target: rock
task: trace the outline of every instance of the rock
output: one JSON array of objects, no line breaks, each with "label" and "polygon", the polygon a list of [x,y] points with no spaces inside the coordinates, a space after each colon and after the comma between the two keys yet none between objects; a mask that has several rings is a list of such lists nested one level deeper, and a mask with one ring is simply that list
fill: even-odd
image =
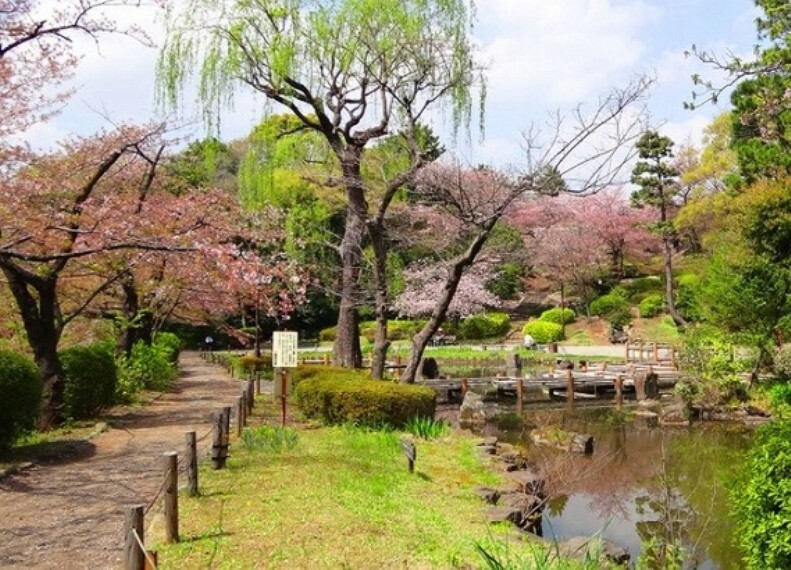
[{"label": "rock", "polygon": [[439,378],[439,368],[436,359],[429,357],[424,359],[421,368],[421,376],[426,379],[435,379]]},{"label": "rock", "polygon": [[585,537],[575,537],[562,542],[558,544],[558,551],[561,556],[569,557],[583,560],[589,559],[598,553],[600,561],[607,561],[618,564],[622,564],[627,563],[630,559],[630,555],[628,551],[613,542],[606,539],[592,539]]},{"label": "rock", "polygon": [[526,516],[542,512],[546,502],[540,496],[525,493],[507,493],[500,496],[499,506],[520,508],[524,512]]},{"label": "rock", "polygon": [[572,439],[571,446],[569,450],[574,453],[589,455],[593,453],[594,447],[593,448],[594,441],[593,436],[586,434],[573,434]]},{"label": "rock", "polygon": [[509,478],[517,484],[517,489],[522,493],[530,495],[535,495],[541,497],[545,496],[544,490],[545,484],[545,480],[532,470],[527,469],[508,473]]},{"label": "rock", "polygon": [[475,488],[475,493],[481,498],[485,501],[493,505],[496,505],[501,495],[498,490],[488,487],[484,487],[480,486]]},{"label": "rock", "polygon": [[498,443],[498,438],[494,436],[490,436],[485,438],[477,445],[490,446],[496,446]]},{"label": "rock", "polygon": [[459,411],[459,423],[461,427],[478,426],[486,423],[486,413],[484,403],[481,396],[472,391],[468,391],[466,394]]},{"label": "rock", "polygon": [[664,426],[688,426],[689,424],[686,407],[682,404],[676,404],[674,405],[663,408],[660,413],[659,423]]},{"label": "rock", "polygon": [[551,446],[561,450],[574,453],[587,454],[593,453],[593,447],[594,441],[592,436],[587,434],[578,434],[574,432],[568,432],[561,430],[553,430],[549,432],[538,430],[533,430],[530,435],[531,439],[535,444]]},{"label": "rock", "polygon": [[743,409],[748,416],[770,417],[770,413],[766,410],[750,405],[744,405]]},{"label": "rock", "polygon": [[512,507],[491,507],[485,512],[488,522],[490,523],[511,522],[521,527],[523,523],[523,514],[520,508]]},{"label": "rock", "polygon": [[660,407],[660,403],[654,399],[648,399],[638,402],[637,407],[641,409],[645,409],[650,410],[656,409]]},{"label": "rock", "polygon": [[652,428],[657,426],[659,417],[657,413],[646,410],[638,410],[633,413],[635,422],[638,426],[643,427]]},{"label": "rock", "polygon": [[504,451],[506,452],[501,452],[498,456],[499,459],[509,467],[514,467],[514,469],[507,469],[512,470],[525,469],[527,466],[527,461],[521,453],[517,451]]}]

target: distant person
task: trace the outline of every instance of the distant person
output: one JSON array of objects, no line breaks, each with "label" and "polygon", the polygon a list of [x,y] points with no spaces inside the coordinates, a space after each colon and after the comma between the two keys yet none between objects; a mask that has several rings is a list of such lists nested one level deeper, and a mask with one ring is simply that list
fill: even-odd
[{"label": "distant person", "polygon": [[523,340],[523,346],[528,349],[536,349],[537,345],[533,337],[529,334],[525,334]]},{"label": "distant person", "polygon": [[206,351],[211,352],[213,348],[214,340],[211,336],[206,336],[205,341],[205,349]]}]

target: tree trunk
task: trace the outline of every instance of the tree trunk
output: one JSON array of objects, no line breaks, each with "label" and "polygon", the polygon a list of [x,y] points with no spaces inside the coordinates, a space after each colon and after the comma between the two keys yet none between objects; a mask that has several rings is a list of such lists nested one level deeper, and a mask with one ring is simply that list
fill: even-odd
[{"label": "tree trunk", "polygon": [[371,374],[373,379],[383,379],[387,353],[390,345],[387,334],[388,316],[387,318],[388,300],[387,276],[386,272],[387,248],[385,232],[381,224],[372,223],[368,226],[374,253],[375,308],[376,320],[376,328],[374,345],[372,355],[372,363]]},{"label": "tree trunk", "polygon": [[341,162],[348,203],[347,207],[345,232],[340,246],[340,253],[342,268],[341,295],[335,342],[333,348],[333,361],[336,365],[348,368],[362,368],[362,354],[359,337],[358,305],[360,301],[359,278],[362,259],[362,243],[366,229],[367,205],[364,194],[360,169],[360,158],[361,150],[351,149],[342,154]]},{"label": "tree trunk", "polygon": [[44,431],[56,426],[64,420],[63,412],[65,381],[57,350],[62,330],[61,317],[57,301],[57,277],[43,277],[24,271],[11,264],[4,263],[0,266],[7,280],[22,317],[26,335],[42,380],[42,398],[39,410],[38,429]]},{"label": "tree trunk", "polygon": [[666,301],[668,312],[677,326],[686,326],[686,322],[678,312],[675,306],[674,299],[673,272],[672,274],[673,237],[671,232],[668,227],[667,205],[665,199],[665,195],[662,187],[659,187],[659,195],[661,200],[660,205],[660,215],[662,234],[664,261],[664,269],[666,284]]},{"label": "tree trunk", "polygon": [[497,215],[481,228],[478,234],[465,252],[449,269],[442,293],[427,324],[413,337],[412,348],[407,366],[400,378],[401,383],[414,383],[423,354],[430,339],[436,332],[445,318],[449,306],[455,294],[464,271],[468,267],[473,263],[489,237],[494,226],[501,216]]},{"label": "tree trunk", "polygon": [[121,290],[123,295],[122,310],[121,318],[116,320],[119,328],[116,344],[116,355],[121,356],[121,355],[130,356],[134,345],[138,339],[138,333],[135,321],[139,311],[139,299],[132,275],[127,273],[121,280]]}]

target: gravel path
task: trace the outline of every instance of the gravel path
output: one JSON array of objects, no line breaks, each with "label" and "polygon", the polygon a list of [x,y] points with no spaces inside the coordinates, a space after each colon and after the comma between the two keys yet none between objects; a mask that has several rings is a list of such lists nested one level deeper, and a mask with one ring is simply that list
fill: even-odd
[{"label": "gravel path", "polygon": [[[228,379],[224,371],[201,360],[198,353],[182,353],[180,364],[180,377],[173,392],[163,395],[147,406],[111,416],[108,422],[114,427],[89,441],[74,441],[65,443],[60,457],[34,466],[0,480],[0,568],[118,568],[122,561],[124,505],[149,503],[157,493],[162,481],[161,455],[167,451],[183,452],[186,431],[195,430],[199,438],[210,430],[210,414],[235,401],[240,389],[239,382]],[[210,437],[200,443],[202,453],[210,443]]]}]

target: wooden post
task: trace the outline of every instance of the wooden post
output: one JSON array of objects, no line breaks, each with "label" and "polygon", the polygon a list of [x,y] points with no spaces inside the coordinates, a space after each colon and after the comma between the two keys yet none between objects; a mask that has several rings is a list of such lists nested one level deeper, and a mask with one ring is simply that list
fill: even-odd
[{"label": "wooden post", "polygon": [[516,380],[517,404],[517,408],[520,415],[524,413],[524,391],[523,378],[519,376]]},{"label": "wooden post", "polygon": [[400,355],[396,355],[394,358],[394,362],[395,366],[400,367],[402,363],[402,359]]},{"label": "wooden post", "polygon": [[158,554],[156,551],[146,550],[147,554],[144,565],[144,570],[156,570],[159,563],[158,558]]},{"label": "wooden post", "polygon": [[574,407],[574,377],[571,369],[566,370],[567,388],[567,403],[570,409]]},{"label": "wooden post", "polygon": [[252,416],[252,412],[254,407],[254,402],[255,396],[254,389],[254,385],[252,381],[248,381],[246,385],[246,400],[247,406],[246,417]]},{"label": "wooden post", "polygon": [[634,379],[635,385],[636,397],[638,401],[642,401],[646,399],[645,385],[646,383],[646,373],[640,373],[635,375]]},{"label": "wooden post", "polygon": [[327,353],[326,352],[323,356],[323,364],[325,367],[330,365],[330,355]]},{"label": "wooden post", "polygon": [[231,406],[225,406],[223,409],[223,428],[222,435],[224,447],[225,451],[222,457],[227,458],[227,453],[230,440],[230,421],[232,409]]},{"label": "wooden post", "polygon": [[604,361],[602,364],[602,370],[603,372],[607,370],[607,361]]},{"label": "wooden post", "polygon": [[627,340],[626,344],[625,342],[626,358],[627,363],[630,359],[630,344]]},{"label": "wooden post", "polygon": [[215,471],[224,467],[227,454],[227,442],[225,429],[225,418],[224,412],[215,417],[215,424],[213,434],[211,456],[212,467]]},{"label": "wooden post", "polygon": [[623,403],[623,394],[622,390],[623,386],[623,374],[617,374],[615,378],[614,384],[615,388],[615,401],[616,405],[620,408]]},{"label": "wooden post", "polygon": [[287,405],[287,391],[288,387],[287,380],[288,371],[285,367],[280,369],[281,395],[281,426],[286,427]]},{"label": "wooden post", "polygon": [[179,541],[178,521],[178,457],[176,452],[165,452],[163,460],[166,483],[165,483],[164,506],[165,530],[165,543],[173,543]]},{"label": "wooden post", "polygon": [[236,413],[236,433],[237,437],[241,437],[243,425],[244,404],[243,397],[241,396],[237,398]]},{"label": "wooden post", "polygon": [[462,402],[463,402],[467,393],[469,389],[469,386],[468,379],[464,378],[461,381],[461,396]]},{"label": "wooden post", "polygon": [[135,531],[142,542],[144,538],[144,519],[145,505],[134,505],[126,508],[125,512],[124,541],[124,570],[143,570],[144,566],[144,552],[134,535]]},{"label": "wooden post", "polygon": [[643,359],[644,349],[644,345],[642,341],[640,341],[638,347],[639,345],[639,354],[638,361],[641,362],[642,362],[644,358]]},{"label": "wooden post", "polygon": [[260,396],[261,392],[261,379],[259,374],[257,371],[255,381],[255,394]]},{"label": "wooden post", "polygon": [[188,492],[190,496],[196,496],[199,494],[198,485],[198,465],[197,448],[196,431],[188,431],[186,434],[186,471],[188,486]]}]

